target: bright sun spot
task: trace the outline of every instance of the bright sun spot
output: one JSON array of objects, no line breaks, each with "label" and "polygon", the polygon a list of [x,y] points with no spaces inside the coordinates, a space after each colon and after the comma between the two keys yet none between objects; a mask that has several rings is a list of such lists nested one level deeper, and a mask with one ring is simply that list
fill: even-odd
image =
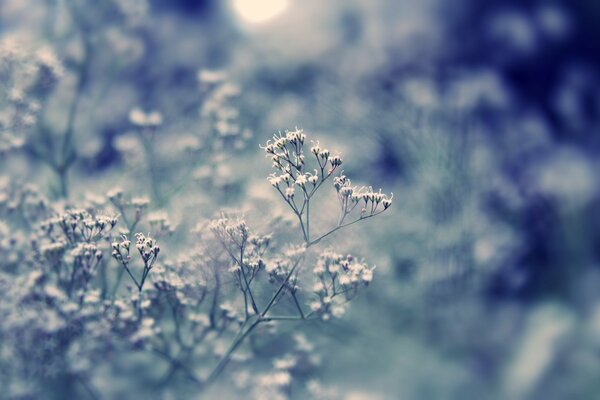
[{"label": "bright sun spot", "polygon": [[232,3],[237,13],[246,21],[252,23],[261,23],[273,18],[282,13],[289,5],[289,0],[232,0]]}]

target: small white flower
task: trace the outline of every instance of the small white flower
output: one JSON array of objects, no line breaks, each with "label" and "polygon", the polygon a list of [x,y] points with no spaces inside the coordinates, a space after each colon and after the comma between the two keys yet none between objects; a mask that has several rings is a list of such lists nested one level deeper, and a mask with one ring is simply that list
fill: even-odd
[{"label": "small white flower", "polygon": [[326,289],[323,283],[319,281],[320,282],[316,282],[313,286],[313,292],[318,293],[326,292]]},{"label": "small white flower", "polygon": [[339,277],[339,283],[344,286],[349,285],[351,282],[351,280],[349,276],[347,275],[343,275]]},{"label": "small white flower", "polygon": [[145,197],[136,197],[132,198],[131,203],[134,207],[140,208],[144,208],[148,206],[150,202],[149,198],[144,196]]},{"label": "small white flower", "polygon": [[197,78],[200,83],[210,84],[214,84],[222,82],[226,79],[226,75],[223,71],[215,70],[201,69],[203,70],[198,71]]},{"label": "small white flower", "polygon": [[325,272],[325,268],[323,264],[321,263],[320,263],[316,265],[313,270],[313,273],[318,276],[323,275]]},{"label": "small white flower", "polygon": [[296,184],[303,187],[304,186],[306,185],[307,181],[307,177],[304,175],[299,175],[296,179]]},{"label": "small white flower", "polygon": [[285,193],[286,198],[290,199],[294,197],[295,193],[295,189],[292,187],[288,187],[290,188],[286,188]]},{"label": "small white flower", "polygon": [[136,107],[130,111],[129,116],[129,121],[134,125],[141,127],[156,127],[162,124],[163,120],[161,113],[157,111],[144,112],[140,108]]},{"label": "small white flower", "polygon": [[343,305],[336,305],[331,308],[331,313],[333,317],[338,318],[339,318],[344,315],[345,311],[346,311]]}]

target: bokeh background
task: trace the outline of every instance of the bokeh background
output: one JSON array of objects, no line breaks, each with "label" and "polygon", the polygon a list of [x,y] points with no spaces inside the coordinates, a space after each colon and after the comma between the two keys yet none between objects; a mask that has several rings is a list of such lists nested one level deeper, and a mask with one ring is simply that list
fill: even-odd
[{"label": "bokeh background", "polygon": [[[369,221],[330,240],[336,247],[362,255],[377,265],[374,283],[354,303],[344,319],[310,329],[322,348],[322,363],[314,374],[347,399],[600,399],[600,179],[600,3],[595,0],[548,1],[540,0],[327,0],[96,0],[1,0],[0,5],[0,38],[4,46],[0,65],[16,50],[32,49],[51,72],[60,68],[60,78],[47,93],[36,93],[42,110],[33,109],[2,138],[8,149],[12,141],[26,143],[18,153],[0,152],[2,178],[36,183],[51,198],[87,199],[117,186],[150,196],[156,208],[166,209],[178,225],[170,250],[173,254],[192,223],[226,207],[277,213],[276,198],[266,179],[270,164],[258,147],[278,131],[296,126],[344,156],[344,171],[354,179],[394,193],[394,206],[384,218]],[[131,111],[159,112],[162,120],[152,139],[155,164],[150,169],[160,189],[150,190],[143,153],[144,140],[132,132]],[[73,143],[52,149],[55,158],[70,164],[64,180],[38,155],[48,148],[40,134],[61,139],[71,123]],[[204,71],[204,83],[219,73],[227,76],[228,86],[215,89],[199,83],[199,71]],[[11,80],[4,79],[2,105],[8,107]],[[9,76],[28,73],[24,61]],[[75,111],[71,107],[73,96],[81,96]],[[39,49],[51,49],[56,60]]]}]

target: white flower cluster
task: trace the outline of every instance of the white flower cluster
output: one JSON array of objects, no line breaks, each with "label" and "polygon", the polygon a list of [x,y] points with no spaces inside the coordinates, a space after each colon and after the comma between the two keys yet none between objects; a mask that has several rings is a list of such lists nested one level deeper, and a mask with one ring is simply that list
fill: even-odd
[{"label": "white flower cluster", "polygon": [[160,249],[156,242],[152,237],[146,236],[142,233],[136,233],[136,247],[148,269],[152,267],[159,253]]},{"label": "white flower cluster", "polygon": [[82,275],[85,282],[89,281],[103,257],[103,254],[96,243],[78,243],[70,252],[70,256],[73,258],[76,274]]},{"label": "white flower cluster", "polygon": [[126,235],[122,235],[120,242],[116,241],[112,243],[112,255],[115,260],[119,261],[124,269],[128,274],[132,281],[138,289],[134,299],[138,309],[138,318],[142,317],[142,291],[145,282],[157,259],[160,249],[155,239],[140,233],[135,233],[136,239],[135,247],[138,251],[144,265],[142,275],[139,280],[134,275],[130,266],[132,258],[130,254],[132,244]]},{"label": "white flower cluster", "polygon": [[163,118],[161,113],[155,110],[150,111],[146,112],[139,107],[135,107],[130,111],[129,115],[129,119],[130,123],[138,127],[143,128],[156,128],[163,124]]},{"label": "white flower cluster", "polygon": [[84,209],[69,209],[39,223],[39,231],[34,234],[31,241],[35,256],[35,260],[42,265],[48,267],[47,271],[53,275],[58,286],[66,290],[69,298],[75,293],[79,293],[83,302],[84,292],[95,273],[103,258],[103,244],[117,224],[117,216],[103,215]]},{"label": "white flower cluster", "polygon": [[[167,259],[160,265],[153,266],[153,285],[156,290],[157,295],[166,295],[172,298],[183,306],[189,306],[197,304],[205,298],[208,287],[205,277],[202,276],[203,271],[198,268],[190,268],[191,259],[186,259],[179,262],[174,262],[171,260]],[[198,319],[203,318],[207,315],[195,313],[189,316],[190,321],[195,324],[201,323]]]},{"label": "white flower cluster", "polygon": [[116,216],[93,214],[84,209],[72,209],[57,215],[41,223],[41,229],[46,233],[48,237],[54,238],[57,233],[66,240],[69,244],[74,245],[80,242],[90,243],[96,242],[105,237],[110,233],[116,225],[118,220]]},{"label": "white flower cluster", "polygon": [[84,260],[87,265],[94,259],[98,260],[102,259],[103,255],[95,243],[79,243],[71,250],[70,254],[72,257],[77,258]]},{"label": "white flower cluster", "polygon": [[[157,246],[156,240],[148,236],[146,236],[142,233],[136,233],[136,242],[135,246],[139,253],[146,268],[151,269],[155,262],[161,247]],[[131,259],[130,251],[131,249],[131,242],[126,235],[122,235],[120,243],[116,241],[112,243],[112,256],[117,260],[125,264],[129,263]]]},{"label": "white flower cluster", "polygon": [[225,138],[240,139],[241,143],[236,141],[236,147],[241,147],[248,138],[248,132],[241,129],[237,121],[240,112],[232,105],[232,100],[241,93],[241,89],[236,85],[227,81],[227,75],[223,70],[199,70],[197,77],[202,87],[208,90],[207,97],[201,108],[201,116],[209,119],[215,132],[217,133],[217,137]]},{"label": "white flower cluster", "polygon": [[60,240],[59,241],[44,243],[40,246],[40,251],[43,257],[47,260],[53,264],[60,261],[66,249],[66,243]]},{"label": "white flower cluster", "polygon": [[123,190],[120,188],[113,188],[106,195],[108,199],[116,208],[128,229],[128,233],[133,232],[142,219],[142,218],[150,203],[150,198],[143,196],[134,197],[129,199],[125,197]]},{"label": "white flower cluster", "polygon": [[285,281],[289,274],[293,270],[300,260],[304,258],[306,251],[306,247],[302,245],[300,246],[291,246],[283,251],[283,257],[278,257],[268,262],[265,269],[269,276],[270,282],[281,283]]},{"label": "white flower cluster", "polygon": [[155,235],[164,234],[171,235],[175,232],[175,228],[169,219],[168,214],[164,211],[156,211],[148,214],[147,220],[152,230]]},{"label": "white flower cluster", "polygon": [[350,213],[355,209],[357,205],[362,204],[360,211],[362,216],[375,214],[381,210],[380,205],[385,211],[392,205],[393,193],[390,197],[381,192],[380,188],[378,192],[373,191],[372,187],[361,187],[353,186],[350,180],[344,175],[340,175],[339,177],[335,177],[333,182],[342,208],[342,215],[346,215]]},{"label": "white flower cluster", "polygon": [[49,202],[47,198],[41,194],[37,187],[17,181],[13,181],[9,179],[2,179],[5,177],[0,175],[0,214],[7,216],[16,214],[30,225],[35,225],[40,221],[48,218],[50,211]]},{"label": "white flower cluster", "polygon": [[237,243],[242,243],[248,239],[249,231],[245,220],[241,217],[229,217],[223,214],[221,218],[211,221],[209,228],[218,236],[222,238],[228,238]]},{"label": "white flower cluster", "polygon": [[37,124],[43,105],[49,94],[64,73],[63,67],[55,53],[50,47],[34,48],[9,36],[0,41],[0,79],[3,83],[1,97],[7,101],[0,110],[0,154],[21,147],[24,143],[25,131],[30,129]]},{"label": "white flower cluster", "polygon": [[135,344],[141,344],[144,340],[157,336],[161,331],[161,327],[157,326],[156,321],[152,318],[148,317],[144,317],[141,321],[139,325],[138,329],[132,336],[131,334],[130,340]]},{"label": "white flower cluster", "polygon": [[5,154],[17,149],[21,148],[25,143],[24,139],[15,135],[10,132],[6,131],[0,131],[0,155]]},{"label": "white flower cluster", "polygon": [[[34,83],[49,83],[47,82],[41,82],[44,78],[49,79],[56,80],[60,78],[64,75],[64,67],[53,49],[47,46],[33,49],[25,43],[18,40],[14,37],[8,36],[0,41],[0,76],[4,74],[3,78],[11,78],[18,88],[29,89]],[[9,74],[17,74],[17,76],[11,75]]]},{"label": "white flower cluster", "polygon": [[306,196],[310,196],[316,190],[320,183],[326,179],[343,163],[340,155],[332,156],[329,150],[320,148],[318,144],[310,148],[310,152],[315,158],[317,168],[311,169],[307,164],[304,148],[306,137],[302,130],[297,129],[293,131],[286,131],[285,134],[273,135],[273,141],[269,140],[264,147],[265,152],[270,156],[273,163],[273,168],[277,169],[280,173],[273,173],[268,178],[271,185],[284,192],[287,199],[292,198],[295,193],[296,187],[300,188]]},{"label": "white flower cluster", "polygon": [[351,255],[344,256],[331,250],[327,250],[321,254],[313,271],[315,282],[312,289],[314,293],[318,296],[318,300],[311,303],[311,310],[315,313],[319,313],[323,319],[328,319],[332,317],[340,317],[344,314],[345,310],[344,304],[355,296],[360,288],[369,285],[373,278],[373,273],[374,267],[369,266],[363,262],[359,262]]},{"label": "white flower cluster", "polygon": [[[320,146],[319,142],[314,143],[307,154],[304,147],[307,138],[303,131],[297,128],[293,131],[287,131],[283,134],[274,135],[272,140],[267,141],[266,145],[262,147],[273,162],[273,167],[277,172],[270,174],[268,179],[271,184],[279,193],[292,210],[298,219],[304,236],[305,243],[310,246],[338,230],[366,218],[373,217],[387,210],[392,205],[392,196],[387,196],[380,191],[375,193],[371,187],[367,188],[352,187],[349,179],[342,175],[335,178],[334,186],[337,191],[341,209],[339,218],[336,226],[324,234],[315,239],[311,239],[310,222],[311,218],[310,209],[311,201],[315,193],[322,185],[343,163],[341,156],[332,154],[329,150]],[[360,214],[354,221],[344,223],[345,218],[361,203]]]},{"label": "white flower cluster", "polygon": [[116,260],[127,263],[131,260],[130,251],[131,246],[131,242],[126,235],[121,235],[121,242],[114,241],[111,246],[112,248],[112,255]]}]

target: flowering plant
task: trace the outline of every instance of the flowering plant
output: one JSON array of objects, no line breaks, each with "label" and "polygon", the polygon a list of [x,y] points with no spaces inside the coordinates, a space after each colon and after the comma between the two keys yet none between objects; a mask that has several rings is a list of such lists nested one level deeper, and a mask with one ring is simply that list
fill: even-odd
[{"label": "flowering plant", "polygon": [[[341,208],[337,224],[321,234],[311,234],[311,222],[318,216],[311,207],[316,201],[314,196],[339,169],[342,159],[315,144],[305,156],[304,145],[307,137],[300,129],[276,136],[263,147],[277,172],[269,177],[270,182],[296,217],[302,233],[300,244],[278,243],[279,233],[262,234],[254,232],[240,213],[225,213],[195,229],[197,239],[183,257],[174,258],[160,248],[157,238],[167,238],[177,232],[164,212],[147,213],[150,201],[142,197],[128,198],[121,189],[113,189],[102,199],[96,200],[103,210],[89,206],[58,211],[42,206],[29,218],[33,233],[34,256],[22,268],[29,268],[20,292],[10,288],[2,293],[3,305],[0,310],[5,323],[0,331],[4,338],[14,342],[14,335],[25,335],[17,348],[23,354],[7,382],[27,377],[33,389],[47,371],[30,374],[31,364],[41,357],[31,351],[42,336],[53,344],[45,356],[46,363],[58,363],[94,396],[101,392],[93,384],[100,372],[93,363],[74,363],[73,356],[95,361],[105,354],[119,354],[123,357],[140,351],[160,357],[169,366],[159,381],[166,383],[181,376],[192,382],[190,390],[207,389],[229,368],[238,387],[243,388],[248,378],[248,367],[253,351],[246,342],[256,332],[275,341],[279,324],[325,320],[342,317],[350,300],[372,281],[374,268],[351,255],[342,255],[328,247],[317,256],[312,250],[325,238],[346,227],[386,211],[391,206],[392,198],[368,188],[357,188],[340,172],[331,181]],[[315,349],[298,332],[288,353],[274,362],[275,371],[256,375],[262,392],[278,393],[289,386],[300,365],[308,366],[319,361],[310,355]],[[13,312],[16,308],[46,315],[44,319],[27,324]],[[0,281],[6,287],[10,272],[4,271]],[[111,254],[117,265],[107,262],[106,252]],[[122,279],[125,272],[129,283],[123,288]],[[138,230],[146,226],[151,233],[145,234]]]}]

